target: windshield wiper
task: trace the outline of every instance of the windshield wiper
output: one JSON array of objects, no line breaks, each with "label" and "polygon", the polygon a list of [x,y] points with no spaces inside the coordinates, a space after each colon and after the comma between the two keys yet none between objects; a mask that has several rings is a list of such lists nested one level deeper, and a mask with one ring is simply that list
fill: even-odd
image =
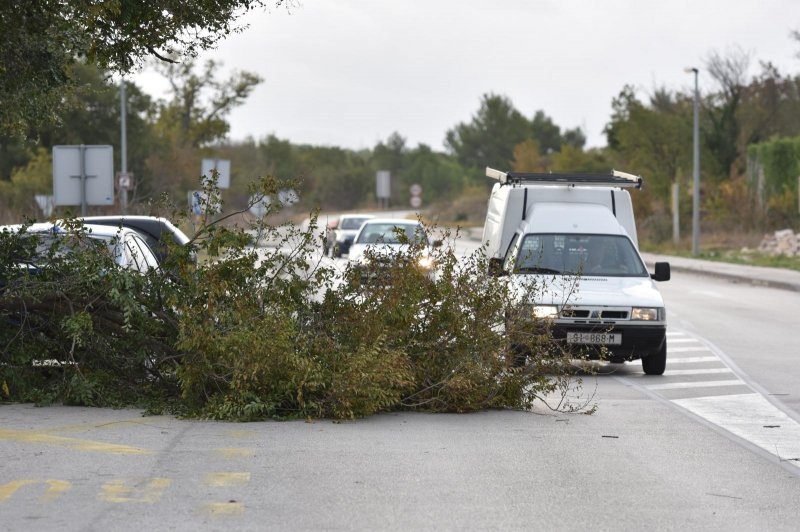
[{"label": "windshield wiper", "polygon": [[559,270],[549,268],[537,267],[521,267],[516,270],[516,272],[521,273],[536,273],[557,274],[561,274],[563,273]]}]

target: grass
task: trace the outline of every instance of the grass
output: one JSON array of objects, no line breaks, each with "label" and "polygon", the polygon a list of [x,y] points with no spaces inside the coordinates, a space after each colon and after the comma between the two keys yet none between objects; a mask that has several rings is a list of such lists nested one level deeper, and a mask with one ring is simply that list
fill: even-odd
[{"label": "grass", "polygon": [[676,247],[672,243],[664,244],[655,244],[648,242],[641,242],[642,251],[668,255],[695,258],[719,262],[788,269],[800,272],[800,256],[793,257],[782,255],[769,255],[747,247],[732,247],[724,245],[701,245],[701,253],[696,257],[692,257],[691,250],[687,247]]}]

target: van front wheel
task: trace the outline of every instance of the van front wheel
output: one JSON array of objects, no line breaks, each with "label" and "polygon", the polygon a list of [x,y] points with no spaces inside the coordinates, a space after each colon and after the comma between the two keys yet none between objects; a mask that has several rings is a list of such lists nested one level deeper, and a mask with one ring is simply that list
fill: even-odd
[{"label": "van front wheel", "polygon": [[665,338],[659,351],[641,359],[641,361],[644,373],[648,375],[661,375],[665,372],[667,353],[667,340]]}]

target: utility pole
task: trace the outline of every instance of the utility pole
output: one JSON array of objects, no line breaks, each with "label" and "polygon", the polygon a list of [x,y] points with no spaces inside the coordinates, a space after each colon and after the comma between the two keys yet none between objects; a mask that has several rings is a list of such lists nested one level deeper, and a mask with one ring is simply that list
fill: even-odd
[{"label": "utility pole", "polygon": [[698,78],[699,69],[695,68],[690,68],[685,71],[694,73],[694,82],[693,129],[693,201],[692,224],[692,256],[697,256],[699,253],[700,215],[700,179],[699,174],[700,164],[699,141],[699,101]]},{"label": "utility pole", "polygon": [[122,214],[127,214],[128,192],[127,159],[126,110],[126,96],[125,81],[123,77],[120,82],[120,103],[121,133],[120,148],[121,152],[120,187],[120,199]]}]

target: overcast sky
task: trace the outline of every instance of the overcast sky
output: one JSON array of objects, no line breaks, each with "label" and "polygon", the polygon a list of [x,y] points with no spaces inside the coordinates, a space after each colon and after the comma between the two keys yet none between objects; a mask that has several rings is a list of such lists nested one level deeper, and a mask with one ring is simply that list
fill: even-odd
[{"label": "overcast sky", "polygon": [[[292,8],[252,12],[241,20],[250,26],[200,57],[221,60],[226,72],[233,69],[253,71],[265,78],[244,104],[230,115],[230,139],[262,138],[269,134],[298,143],[369,149],[397,130],[412,148],[421,142],[441,151],[447,129],[474,116],[484,92],[505,95],[528,118],[541,109],[563,129],[579,127],[585,132],[590,147],[605,145],[602,129],[610,117],[612,99],[628,83],[645,95],[657,86],[689,91],[694,79],[683,68],[698,66],[701,91],[714,88],[701,68],[712,51],[723,53],[737,46],[752,55],[751,74],[758,72],[759,61],[771,61],[783,73],[800,74],[799,44],[788,37],[791,30],[800,28],[799,0],[297,0]],[[144,71],[133,79],[156,97],[163,97],[166,84],[151,72]]]}]

